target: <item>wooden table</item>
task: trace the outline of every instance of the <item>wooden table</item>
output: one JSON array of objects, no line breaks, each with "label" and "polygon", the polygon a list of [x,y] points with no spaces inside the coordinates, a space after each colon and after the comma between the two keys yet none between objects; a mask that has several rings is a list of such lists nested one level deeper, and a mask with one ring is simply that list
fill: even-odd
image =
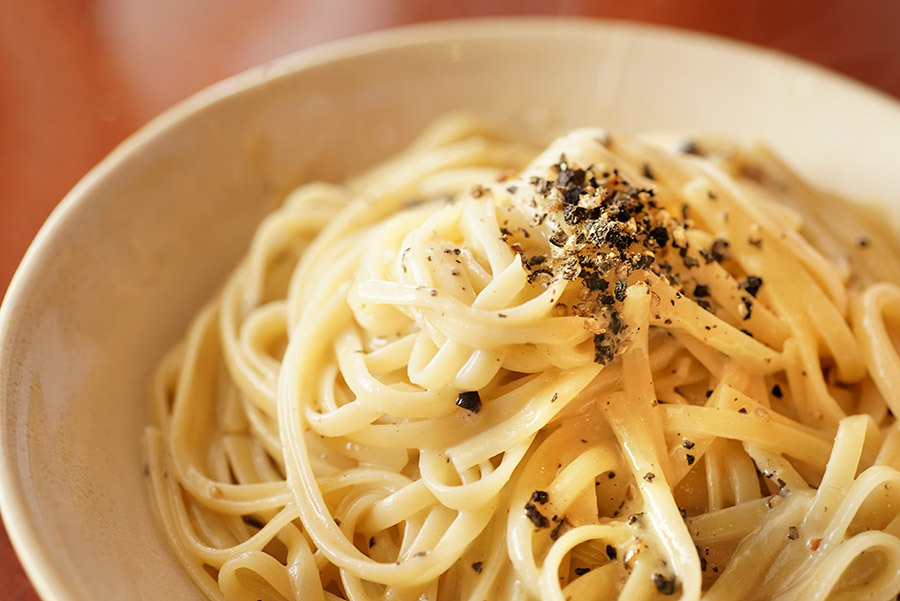
[{"label": "wooden table", "polygon": [[[158,113],[192,93],[220,79],[286,53],[329,40],[388,27],[431,20],[500,15],[575,15],[647,21],[718,34],[777,49],[825,65],[900,98],[900,3],[895,0],[858,0],[853,2],[825,0],[620,0],[551,2],[530,0],[432,2],[427,0],[267,0],[263,2],[232,0],[0,0],[0,201],[0,293],[6,287],[29,242],[54,206],[85,172],[118,143]],[[4,534],[0,532],[0,600],[38,600]]]}]

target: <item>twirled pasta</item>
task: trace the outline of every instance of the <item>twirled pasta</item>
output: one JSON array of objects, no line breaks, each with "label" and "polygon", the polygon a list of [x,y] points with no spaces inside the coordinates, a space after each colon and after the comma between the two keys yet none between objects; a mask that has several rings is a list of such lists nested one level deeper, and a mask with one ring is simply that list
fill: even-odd
[{"label": "twirled pasta", "polygon": [[894,342],[900,317],[900,260],[891,239],[870,216],[803,182],[764,148],[712,142],[673,143],[579,129],[540,151],[509,141],[476,119],[456,117],[438,122],[404,153],[343,186],[313,182],[298,189],[261,224],[251,247],[223,290],[195,319],[184,341],[162,360],[152,387],[154,423],[146,432],[147,461],[154,501],[175,553],[210,599],[372,600],[593,599],[894,599],[900,590],[900,425],[900,362]]}]

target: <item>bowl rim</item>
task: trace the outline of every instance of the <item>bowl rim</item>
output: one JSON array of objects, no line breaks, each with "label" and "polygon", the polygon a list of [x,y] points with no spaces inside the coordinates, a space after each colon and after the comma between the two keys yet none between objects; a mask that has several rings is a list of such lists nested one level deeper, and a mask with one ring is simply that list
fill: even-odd
[{"label": "bowl rim", "polygon": [[[816,76],[879,102],[891,105],[900,113],[900,101],[889,94],[829,68],[780,51],[713,34],[663,25],[616,19],[569,16],[507,16],[432,21],[382,29],[301,49],[228,77],[193,94],[157,115],[117,145],[79,180],[52,211],[28,247],[9,284],[0,307],[0,367],[4,364],[12,344],[10,335],[36,267],[47,258],[51,241],[67,220],[73,219],[97,188],[140,148],[213,105],[247,90],[310,68],[367,54],[417,46],[480,39],[522,38],[529,35],[577,31],[583,35],[623,32],[630,36],[652,36],[687,45],[699,45],[743,55],[765,56]],[[65,578],[52,561],[24,495],[13,454],[4,452],[11,445],[6,426],[11,377],[0,369],[0,515],[17,556],[39,597],[47,601],[83,601],[76,586]]]}]

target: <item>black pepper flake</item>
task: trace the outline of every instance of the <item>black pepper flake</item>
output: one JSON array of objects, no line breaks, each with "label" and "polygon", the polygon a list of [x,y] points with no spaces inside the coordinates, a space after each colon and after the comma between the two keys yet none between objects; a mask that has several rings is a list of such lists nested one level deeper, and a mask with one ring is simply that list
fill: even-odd
[{"label": "black pepper flake", "polygon": [[591,569],[589,568],[576,568],[575,567],[574,572],[577,576],[581,576],[591,571]]},{"label": "black pepper flake", "polygon": [[788,539],[792,540],[796,540],[799,536],[799,534],[798,530],[796,526],[790,526],[788,530],[788,536],[787,534]]},{"label": "black pepper flake", "polygon": [[649,163],[645,162],[642,165],[642,173],[645,178],[652,180],[656,179],[650,167]]},{"label": "black pepper flake", "polygon": [[607,477],[608,479],[612,479],[616,476],[615,472],[611,471],[609,473],[608,471]]},{"label": "black pepper flake", "polygon": [[603,291],[607,290],[609,283],[608,281],[600,276],[598,272],[590,272],[583,278],[586,286],[589,290],[596,291],[596,290]]},{"label": "black pepper flake", "polygon": [[662,574],[656,573],[653,576],[653,582],[660,594],[667,595],[673,595],[676,591],[676,579],[673,577],[668,577]]},{"label": "black pepper flake", "polygon": [[565,204],[563,211],[563,217],[566,224],[571,225],[575,225],[586,220],[588,215],[586,209],[575,204]]},{"label": "black pepper flake", "polygon": [[752,314],[752,307],[753,303],[750,299],[746,297],[742,297],[742,304],[743,320],[749,320]]},{"label": "black pepper flake", "polygon": [[562,187],[577,186],[583,186],[585,182],[585,171],[581,169],[561,169],[557,177],[557,185]]},{"label": "black pepper flake", "polygon": [[745,414],[747,414],[747,409],[744,407],[743,407],[738,410],[738,413]]},{"label": "black pepper flake", "polygon": [[531,502],[543,505],[549,501],[549,494],[545,491],[537,490],[533,492],[531,498]]},{"label": "black pepper flake", "polygon": [[537,509],[535,505],[529,502],[525,506],[525,513],[529,520],[533,523],[535,527],[541,529],[549,527],[549,520]]},{"label": "black pepper flake", "polygon": [[694,268],[699,266],[699,261],[695,258],[691,256],[683,256],[683,263],[685,267],[689,269]]},{"label": "black pepper flake", "polygon": [[549,241],[551,244],[557,247],[561,247],[565,245],[567,237],[566,233],[562,230],[560,230],[555,232],[550,236]]},{"label": "black pepper flake", "polygon": [[780,399],[783,398],[783,393],[781,387],[777,384],[775,384],[772,389],[771,392],[773,396]]},{"label": "black pepper flake", "polygon": [[533,266],[543,264],[546,260],[546,255],[536,255],[529,258],[527,262],[529,266]]},{"label": "black pepper flake", "polygon": [[579,187],[572,187],[570,188],[566,188],[563,192],[564,198],[564,202],[568,205],[577,205],[581,195],[583,194],[585,190]]},{"label": "black pepper flake", "polygon": [[632,265],[634,269],[642,270],[647,269],[654,263],[655,259],[655,255],[651,253],[640,253],[642,254],[637,254],[632,257]]},{"label": "black pepper flake", "polygon": [[623,231],[619,224],[600,220],[589,230],[588,235],[591,240],[596,246],[614,249],[623,254],[627,249],[635,240],[635,236]]},{"label": "black pepper flake", "polygon": [[723,239],[715,239],[710,249],[712,257],[715,261],[720,263],[727,259],[729,255],[729,243]]},{"label": "black pepper flake", "polygon": [[716,311],[714,307],[706,300],[701,298],[696,301],[699,306],[709,312],[715,315]]},{"label": "black pepper flake", "polygon": [[651,472],[647,472],[643,477],[643,481],[644,480],[648,482],[652,482],[655,477],[655,474]]},{"label": "black pepper flake", "polygon": [[374,535],[372,538],[371,536],[368,542],[368,547],[371,548],[375,545],[375,540]]},{"label": "black pepper flake", "polygon": [[476,391],[468,391],[464,392],[460,392],[457,398],[456,404],[461,408],[476,414],[480,411],[482,404],[480,394]]},{"label": "black pepper flake", "polygon": [[707,560],[703,557],[699,557],[700,561],[701,571],[706,571],[707,567]]},{"label": "black pepper flake", "polygon": [[685,440],[682,445],[684,448],[689,450],[694,448],[695,444],[694,442]]},{"label": "black pepper flake", "polygon": [[599,364],[604,365],[614,359],[615,353],[615,342],[604,334],[595,334],[593,338],[595,353],[594,361]]},{"label": "black pepper flake", "polygon": [[613,305],[616,300],[613,295],[609,294],[604,294],[599,299],[601,304],[606,306]]},{"label": "black pepper flake", "polygon": [[[577,260],[570,256],[559,264],[559,275],[564,279],[568,281],[572,281],[576,278],[580,271]],[[514,251],[517,244],[512,245]]]},{"label": "black pepper flake", "polygon": [[651,240],[656,243],[657,246],[661,248],[665,246],[669,239],[669,232],[664,226],[658,226],[649,231],[647,241]]},{"label": "black pepper flake", "polygon": [[859,236],[856,240],[856,245],[860,248],[866,248],[870,246],[871,240],[866,236]]},{"label": "black pepper flake", "polygon": [[621,279],[616,282],[614,289],[614,294],[616,301],[622,302],[625,300],[626,296],[627,281],[625,279]]},{"label": "black pepper flake", "polygon": [[694,291],[694,296],[699,298],[700,297],[705,297],[709,296],[709,290],[707,286],[701,284],[697,284]]},{"label": "black pepper flake", "polygon": [[754,275],[749,275],[739,283],[739,288],[748,292],[751,296],[756,297],[759,290],[763,283],[763,279],[758,276]]},{"label": "black pepper flake", "polygon": [[614,311],[609,314],[609,329],[614,333],[612,334],[618,335],[624,328],[624,323],[622,322],[618,312]]},{"label": "black pepper flake", "polygon": [[[712,396],[713,392],[713,390],[707,390],[705,394],[706,398],[710,398]],[[693,448],[691,447],[685,447],[688,448]]]},{"label": "black pepper flake", "polygon": [[607,556],[610,560],[615,560],[617,557],[617,551],[615,547],[611,545],[607,544],[605,549]]},{"label": "black pepper flake", "polygon": [[[559,520],[551,531],[549,535],[551,540],[557,540],[564,522],[563,520]],[[556,521],[556,516],[554,516],[554,521]]]},{"label": "black pepper flake", "polygon": [[471,564],[471,567],[474,572],[478,574],[482,573],[483,567],[483,562],[479,561],[478,561]]},{"label": "black pepper flake", "polygon": [[688,454],[686,454],[685,457],[688,465],[692,465],[695,461],[695,459],[694,455]]}]

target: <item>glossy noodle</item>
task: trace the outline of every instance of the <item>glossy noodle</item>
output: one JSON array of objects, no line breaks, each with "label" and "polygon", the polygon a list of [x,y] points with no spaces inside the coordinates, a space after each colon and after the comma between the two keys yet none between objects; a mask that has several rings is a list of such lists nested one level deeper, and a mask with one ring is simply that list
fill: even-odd
[{"label": "glossy noodle", "polygon": [[209,598],[235,600],[599,600],[612,599],[757,600],[894,599],[900,590],[900,429],[894,417],[900,409],[900,255],[881,219],[801,180],[766,148],[723,141],[632,137],[590,128],[569,133],[542,150],[518,143],[477,119],[456,116],[436,123],[402,154],[343,184],[310,183],[296,190],[260,226],[248,252],[218,296],[198,314],[185,337],[161,362],[152,386],[153,425],[146,430],[147,464],[154,502],[174,552]]}]

